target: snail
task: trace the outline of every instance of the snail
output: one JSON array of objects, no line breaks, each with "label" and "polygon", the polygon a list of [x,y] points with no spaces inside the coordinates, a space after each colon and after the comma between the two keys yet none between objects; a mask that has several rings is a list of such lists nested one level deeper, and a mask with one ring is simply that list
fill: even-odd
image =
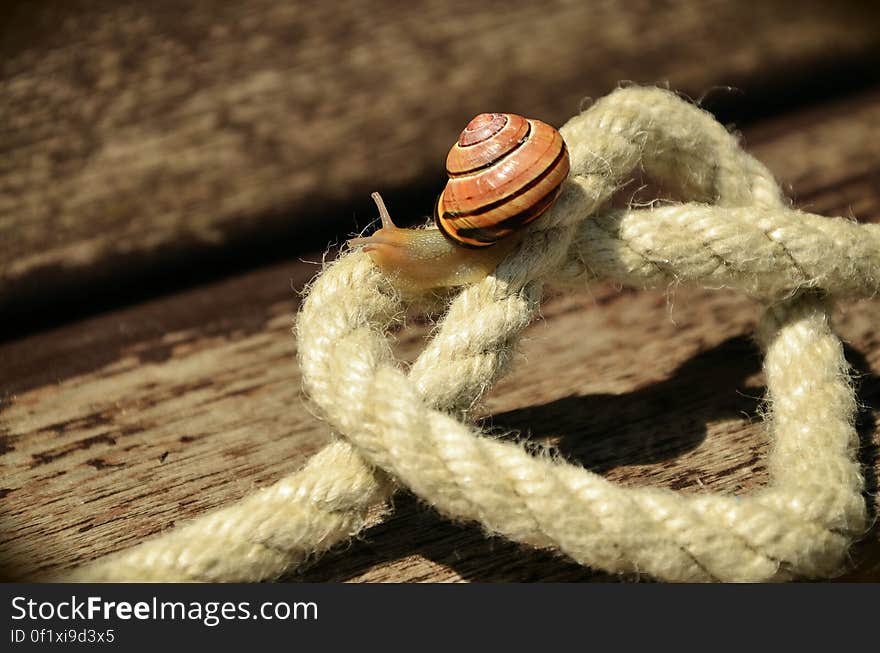
[{"label": "snail", "polygon": [[462,285],[474,282],[490,274],[519,241],[525,226],[543,214],[557,198],[570,167],[568,152],[560,133],[548,124],[513,114],[485,113],[473,117],[447,155],[446,168],[449,179],[434,207],[434,227],[410,229],[400,228],[394,224],[379,193],[371,194],[380,214],[382,227],[368,237],[348,240],[349,248],[361,246],[384,273],[397,276],[405,286],[422,289]]}]

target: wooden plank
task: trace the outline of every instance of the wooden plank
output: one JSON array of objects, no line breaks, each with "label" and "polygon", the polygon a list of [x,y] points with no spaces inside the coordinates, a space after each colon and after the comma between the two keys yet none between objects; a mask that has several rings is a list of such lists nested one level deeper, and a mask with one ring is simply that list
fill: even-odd
[{"label": "wooden plank", "polygon": [[738,86],[743,93],[714,93],[709,103],[738,103],[738,115],[752,114],[808,93],[879,77],[873,62],[880,53],[880,33],[864,6],[857,12],[811,0],[792,13],[788,2],[767,2],[746,11],[733,0],[668,3],[651,0],[600,3],[421,0],[406,7],[382,2],[311,3],[308,8],[265,0],[195,3],[183,10],[178,3],[106,0],[90,3],[15,3],[3,10],[0,60],[0,310],[26,318],[36,310],[77,311],[109,294],[119,303],[136,291],[131,281],[168,286],[194,274],[206,275],[235,261],[249,263],[319,245],[330,233],[355,229],[353,214],[372,216],[368,193],[378,188],[390,193],[399,215],[424,213],[423,189],[436,190],[446,149],[471,114],[494,108],[534,115],[561,124],[587,96],[602,96],[622,79],[666,82],[697,97],[717,84]]},{"label": "wooden plank", "polygon": [[[1,560],[10,578],[70,566],[131,545],[213,507],[222,505],[299,467],[328,437],[326,429],[305,407],[295,360],[296,344],[289,331],[298,288],[319,268],[311,262],[282,264],[1,345],[3,365]],[[761,392],[760,355],[749,339],[757,308],[749,300],[729,293],[678,289],[674,293],[622,291],[604,285],[548,299],[543,320],[530,328],[514,373],[500,383],[485,402],[486,424],[555,443],[564,454],[624,484],[658,484],[686,491],[748,492],[766,482],[766,441],[756,413]],[[556,580],[596,578],[593,573],[546,553],[530,552],[496,539],[484,540],[478,527],[450,525],[403,494],[392,518],[296,577],[311,580]],[[880,90],[746,131],[745,143],[791,187],[799,204],[824,213],[880,220],[880,154],[874,145],[880,137]],[[845,304],[836,319],[860,378],[862,453],[870,491],[874,497],[878,467],[880,400],[880,302]],[[876,529],[855,553],[857,574],[875,574],[880,557]],[[398,348],[403,358],[415,357],[431,326],[414,322],[399,334]]]}]

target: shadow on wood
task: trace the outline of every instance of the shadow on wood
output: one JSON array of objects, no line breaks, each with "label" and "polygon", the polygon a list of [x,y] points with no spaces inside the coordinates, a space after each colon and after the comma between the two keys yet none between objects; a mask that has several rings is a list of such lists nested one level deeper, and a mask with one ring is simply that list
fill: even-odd
[{"label": "shadow on wood", "polygon": [[[491,416],[484,421],[491,431],[529,432],[528,441],[549,443],[566,459],[599,474],[619,466],[652,464],[676,457],[702,443],[706,436],[706,422],[738,418],[755,419],[763,390],[745,387],[745,380],[760,370],[760,353],[746,337],[734,337],[688,360],[667,379],[624,394],[598,394],[566,397],[540,406],[532,406]],[[700,384],[698,379],[707,379],[706,383]]]}]

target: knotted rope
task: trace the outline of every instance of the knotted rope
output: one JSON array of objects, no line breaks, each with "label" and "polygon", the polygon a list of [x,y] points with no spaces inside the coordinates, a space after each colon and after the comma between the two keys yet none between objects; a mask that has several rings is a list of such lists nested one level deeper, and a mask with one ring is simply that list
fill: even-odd
[{"label": "knotted rope", "polygon": [[[362,529],[368,511],[403,485],[450,518],[477,521],[487,530],[528,545],[557,549],[580,563],[613,572],[643,572],[660,579],[753,581],[839,574],[849,546],[865,530],[866,512],[853,423],[856,405],[841,344],[829,327],[827,296],[872,297],[880,287],[880,227],[804,214],[788,207],[767,168],[747,154],[710,115],[664,90],[634,87],[617,90],[561,128],[572,158],[572,172],[556,205],[530,228],[520,247],[489,277],[455,295],[434,338],[406,374],[393,358],[386,335],[412,303],[430,303],[430,297],[404,296],[360,251],[348,252],[328,266],[312,285],[296,325],[305,388],[339,437],[297,472],[241,501],[162,537],[73,572],[67,580],[157,580],[250,581],[277,577]],[[517,443],[492,439],[458,419],[506,372],[518,336],[537,313],[544,283],[582,286],[602,279],[642,288],[678,283],[739,289],[766,304],[758,326],[769,392],[770,486],[747,497],[678,493],[661,488],[622,488],[576,465],[530,454]],[[607,211],[611,195],[639,168],[692,203],[637,210]]]}]

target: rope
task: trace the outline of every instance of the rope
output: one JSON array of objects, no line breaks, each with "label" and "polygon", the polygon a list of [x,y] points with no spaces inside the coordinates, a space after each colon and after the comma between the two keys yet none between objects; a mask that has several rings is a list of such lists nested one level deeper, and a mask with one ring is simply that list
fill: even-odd
[{"label": "rope", "polygon": [[[428,305],[437,298],[404,295],[359,251],[344,253],[312,283],[295,327],[305,388],[338,438],[299,471],[234,505],[192,521],[189,526],[69,573],[63,580],[195,580],[252,581],[278,577],[363,529],[367,512],[403,485],[451,519],[477,521],[487,530],[531,546],[555,549],[584,565],[613,572],[642,573],[672,581],[759,581],[840,574],[849,546],[867,527],[863,482],[856,456],[855,401],[841,344],[829,327],[829,296],[872,297],[880,285],[880,227],[805,214],[789,208],[768,170],[740,148],[733,136],[704,111],[661,89],[632,87],[616,90],[561,128],[572,158],[572,171],[558,202],[530,228],[518,249],[491,276],[455,295],[434,338],[406,374],[393,358],[386,335],[412,305]],[[739,289],[765,303],[758,327],[768,385],[767,425],[772,438],[769,487],[751,495],[681,494],[658,488],[623,488],[564,460],[533,456],[518,444],[488,437],[461,420],[508,368],[518,337],[538,312],[544,283],[581,287],[601,279],[638,287],[663,287],[672,282]],[[625,211],[608,211],[610,197],[639,169],[689,202]]]}]

